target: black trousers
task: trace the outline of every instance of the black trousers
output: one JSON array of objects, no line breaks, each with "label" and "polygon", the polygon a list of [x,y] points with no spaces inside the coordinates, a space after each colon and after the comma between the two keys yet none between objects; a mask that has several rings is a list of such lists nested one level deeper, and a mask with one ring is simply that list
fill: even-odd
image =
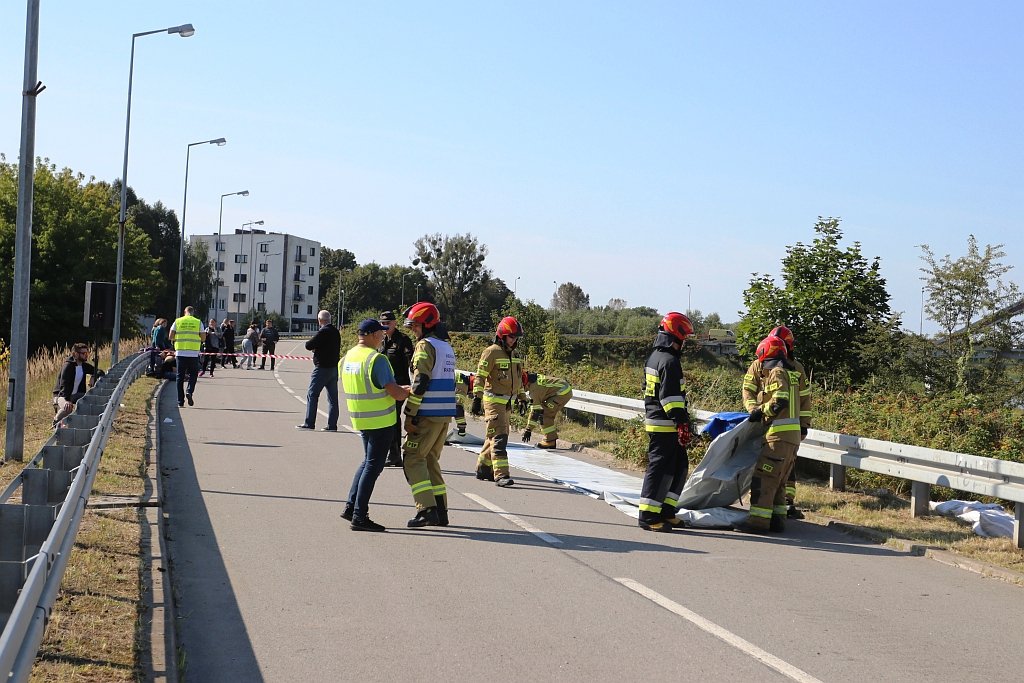
[{"label": "black trousers", "polygon": [[675,515],[676,504],[688,474],[688,462],[686,450],[679,444],[677,434],[673,432],[649,432],[648,463],[642,485],[641,498],[660,504],[661,509],[656,511],[640,510],[640,520],[650,522]]},{"label": "black trousers", "polygon": [[402,426],[404,417],[402,412],[404,401],[396,401],[396,411],[398,418],[396,425],[394,427],[394,437],[387,454],[386,460],[390,462],[402,462]]},{"label": "black trousers", "polygon": [[[260,369],[264,369],[266,364],[266,355],[273,355],[275,351],[276,345],[275,343],[268,343],[264,342],[261,353],[266,354],[261,359]],[[271,370],[274,370],[276,358],[270,358]]]}]

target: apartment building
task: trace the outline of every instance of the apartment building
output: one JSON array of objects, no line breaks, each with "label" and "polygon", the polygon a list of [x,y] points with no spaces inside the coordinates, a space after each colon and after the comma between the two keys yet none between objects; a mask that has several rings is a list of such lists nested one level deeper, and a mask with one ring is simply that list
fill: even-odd
[{"label": "apartment building", "polygon": [[319,282],[321,246],[319,242],[287,234],[257,230],[236,229],[233,234],[193,235],[190,239],[204,244],[215,272],[218,276],[214,304],[209,315],[220,321],[226,317],[236,319],[236,326],[248,323],[248,314],[253,309],[267,313],[276,312],[289,320],[290,331],[308,331],[318,329],[316,318],[319,307]]}]

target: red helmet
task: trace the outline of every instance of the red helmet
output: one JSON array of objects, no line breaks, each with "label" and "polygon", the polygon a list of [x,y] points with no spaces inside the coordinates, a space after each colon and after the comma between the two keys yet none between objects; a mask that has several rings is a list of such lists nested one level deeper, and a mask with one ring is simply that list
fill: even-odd
[{"label": "red helmet", "polygon": [[769,336],[773,336],[782,339],[786,346],[789,353],[792,353],[795,346],[795,337],[790,329],[785,326],[777,326],[769,334]]},{"label": "red helmet", "polygon": [[513,316],[507,316],[500,321],[497,327],[495,336],[500,340],[504,340],[509,337],[521,337],[524,333],[521,325]]},{"label": "red helmet", "polygon": [[410,307],[405,314],[406,319],[404,325],[407,327],[414,323],[419,323],[428,328],[436,326],[440,321],[440,317],[438,309],[433,303],[425,302],[418,302]]},{"label": "red helmet", "polygon": [[686,337],[694,334],[694,328],[691,322],[687,316],[678,312],[669,312],[662,319],[659,326],[659,330],[665,331],[674,337],[681,343],[685,341]]},{"label": "red helmet", "polygon": [[762,340],[757,347],[755,353],[757,359],[762,361],[779,357],[780,358],[787,356],[786,345],[781,337],[770,335]]}]

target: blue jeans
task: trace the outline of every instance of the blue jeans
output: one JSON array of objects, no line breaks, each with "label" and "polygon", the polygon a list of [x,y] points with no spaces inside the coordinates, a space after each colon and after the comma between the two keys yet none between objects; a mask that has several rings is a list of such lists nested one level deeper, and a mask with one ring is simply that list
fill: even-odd
[{"label": "blue jeans", "polygon": [[[198,376],[199,366],[199,357],[184,357],[178,356],[176,359],[176,376],[177,394],[178,404],[184,403],[186,393],[191,395],[194,391]],[[185,389],[185,385],[186,377],[188,382],[187,391]]]},{"label": "blue jeans", "polygon": [[348,497],[347,503],[353,507],[353,520],[365,520],[368,515],[368,506],[377,478],[383,470],[386,457],[393,438],[393,427],[361,431],[364,448],[365,458],[356,471],[352,483]]},{"label": "blue jeans", "polygon": [[326,389],[328,405],[328,427],[336,430],[339,417],[338,374],[338,368],[336,364],[331,367],[314,367],[311,376],[307,397],[306,414],[304,424],[310,427],[315,426],[319,396],[322,390]]}]

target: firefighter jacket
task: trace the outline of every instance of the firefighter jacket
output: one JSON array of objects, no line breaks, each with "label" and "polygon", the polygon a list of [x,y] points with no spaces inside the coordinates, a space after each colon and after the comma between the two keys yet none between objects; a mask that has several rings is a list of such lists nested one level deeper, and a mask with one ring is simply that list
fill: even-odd
[{"label": "firefighter jacket", "polygon": [[531,409],[541,410],[546,407],[549,400],[560,396],[562,405],[572,398],[572,387],[566,380],[542,375],[538,375],[536,381],[527,387],[527,392],[531,401]]},{"label": "firefighter jacket", "polygon": [[[754,360],[749,366],[743,379],[742,394],[744,410],[749,413],[763,403],[763,392],[767,374],[760,360]],[[800,375],[800,406],[799,411],[800,425],[803,430],[809,429],[813,415],[811,391],[806,372],[798,360],[791,358],[786,360]]]},{"label": "firefighter jacket", "polygon": [[762,421],[768,427],[764,439],[769,442],[783,442],[799,446],[801,439],[801,393],[805,387],[802,374],[789,362],[778,359],[771,359],[763,364],[763,369],[766,373],[764,386],[762,407],[763,413]]},{"label": "firefighter jacket", "polygon": [[644,399],[645,407],[645,432],[675,432],[678,424],[682,424],[688,420],[686,389],[680,362],[680,351],[671,346],[674,338],[665,332],[659,331],[654,344],[654,350],[645,365]]},{"label": "firefighter jacket", "polygon": [[474,396],[481,396],[483,402],[511,406],[513,398],[527,399],[522,382],[523,361],[495,342],[486,348],[482,353],[475,376],[473,390]]},{"label": "firefighter jacket", "polygon": [[[455,354],[448,343],[433,337],[426,337],[416,342],[413,357],[413,392],[407,400],[404,413],[410,416],[441,417],[447,418],[455,415]],[[421,375],[429,379],[428,383],[421,380]]]}]

